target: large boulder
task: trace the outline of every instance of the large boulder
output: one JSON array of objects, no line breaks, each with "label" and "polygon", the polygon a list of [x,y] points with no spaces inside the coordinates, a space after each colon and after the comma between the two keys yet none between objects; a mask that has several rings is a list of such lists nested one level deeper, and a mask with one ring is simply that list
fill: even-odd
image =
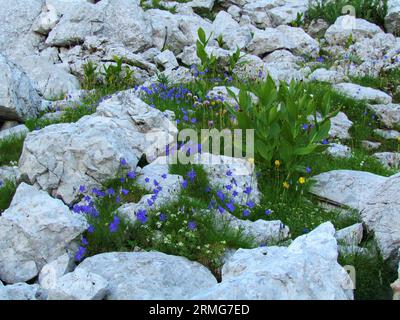
[{"label": "large boulder", "polygon": [[48,194],[22,182],[18,188],[9,208],[0,216],[0,279],[8,283],[14,283],[27,281],[35,277],[46,263],[50,262],[63,254],[70,248],[71,244],[87,227],[87,223],[83,217],[73,213],[59,200],[51,198]]},{"label": "large boulder", "polygon": [[386,178],[366,172],[345,170],[335,170],[318,175],[314,177],[315,183],[311,191],[317,196],[335,204],[345,205],[360,211],[362,220],[368,230],[373,232],[378,245],[384,259],[397,262],[399,258],[398,253],[400,246],[400,222],[399,215],[400,209],[395,195],[399,192],[400,180],[399,174]]},{"label": "large boulder", "polygon": [[362,219],[368,229],[374,232],[375,237],[384,259],[389,259],[393,261],[398,261],[399,257],[400,239],[400,204],[396,200],[400,190],[400,175],[398,174],[389,178],[372,193],[368,199],[365,207],[361,214]]},{"label": "large boulder", "polygon": [[138,0],[104,0],[95,4],[87,3],[82,3],[74,10],[68,10],[49,34],[45,44],[52,46],[64,46],[80,44],[84,42],[86,38],[90,36],[105,37],[110,42],[123,44],[126,47],[135,52],[148,48],[152,45],[151,27],[146,19],[144,11],[140,6]]},{"label": "large boulder", "polygon": [[324,300],[348,300],[353,299],[352,282],[346,271],[337,263],[338,253],[338,248],[335,236],[335,230],[331,222],[326,222],[308,234],[295,239],[289,247],[264,247],[253,249],[239,249],[224,265],[222,269],[222,282],[196,295],[192,299],[219,300],[313,300],[319,299]]},{"label": "large boulder", "polygon": [[108,291],[105,298],[109,300],[143,300],[150,299],[167,300],[188,299],[202,290],[209,288],[216,284],[216,280],[209,270],[197,262],[190,261],[183,257],[174,256],[156,252],[134,252],[130,253],[118,252],[111,252],[109,253],[99,254],[86,259],[79,265],[75,271],[83,270],[101,276],[109,282]]},{"label": "large boulder", "polygon": [[328,43],[332,45],[345,45],[351,35],[353,41],[359,41],[365,38],[371,38],[378,33],[383,33],[383,30],[378,26],[363,19],[359,19],[349,15],[345,15],[337,18],[334,24],[329,27],[325,34],[325,37]]},{"label": "large boulder", "polygon": [[53,64],[50,57],[34,55],[26,56],[18,60],[18,64],[30,78],[34,87],[40,92],[42,96],[48,99],[59,99],[59,97],[71,92],[78,90],[80,86],[78,79],[73,75],[69,73],[70,69],[63,64]]},{"label": "large boulder", "polygon": [[83,269],[79,269],[72,273],[69,273],[63,276],[57,281],[55,286],[50,289],[48,299],[51,300],[102,300],[107,293],[108,281],[96,274],[90,273]]},{"label": "large boulder", "polygon": [[326,172],[313,177],[314,183],[310,191],[315,195],[332,203],[344,205],[357,209],[362,210],[371,196],[371,194],[385,182],[387,178],[367,172],[347,170],[335,170]]},{"label": "large boulder", "polygon": [[44,0],[1,0],[0,23],[0,51],[8,57],[23,56],[37,51],[37,47],[40,42],[42,37],[32,31],[32,25],[41,12]]},{"label": "large boulder", "polygon": [[84,185],[89,189],[96,187],[100,187],[102,182],[116,175],[120,167],[120,160],[124,158],[131,169],[135,169],[142,156],[146,155],[149,162],[165,152],[167,144],[173,141],[177,130],[174,124],[160,111],[149,106],[137,97],[134,90],[127,90],[116,94],[105,100],[99,105],[95,114],[83,117],[77,123],[51,125],[41,130],[32,132],[26,138],[20,160],[21,173],[33,184],[49,192],[54,196],[62,198],[66,203],[72,203],[78,193],[80,185]]},{"label": "large boulder", "polygon": [[41,105],[41,99],[26,74],[15,64],[2,55],[0,53],[0,119],[19,120],[24,120],[28,118],[35,117],[39,112]]},{"label": "large boulder", "polygon": [[257,55],[262,55],[281,49],[286,49],[292,51],[296,54],[300,55],[304,54],[314,56],[318,56],[319,52],[319,46],[318,42],[309,36],[303,29],[282,25],[276,28],[267,28],[264,30],[256,30],[252,40],[247,48],[250,53]]}]

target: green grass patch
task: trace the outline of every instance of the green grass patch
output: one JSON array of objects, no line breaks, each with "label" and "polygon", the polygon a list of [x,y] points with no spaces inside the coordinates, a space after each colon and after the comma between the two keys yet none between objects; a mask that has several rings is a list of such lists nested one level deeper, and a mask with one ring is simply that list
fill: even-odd
[{"label": "green grass patch", "polygon": [[24,140],[25,140],[25,135],[14,135],[10,136],[0,140],[0,166],[6,165],[10,165],[10,163],[18,162],[22,152]]},{"label": "green grass patch", "polygon": [[370,252],[366,254],[362,253],[355,253],[343,255],[344,254],[339,255],[339,262],[342,266],[349,265],[354,267],[356,272],[356,281],[355,300],[392,300],[393,292],[389,285],[397,278],[397,272],[390,266],[388,262],[385,262],[376,246],[375,242],[371,238],[362,246]]},{"label": "green grass patch", "polygon": [[311,5],[306,14],[306,19],[309,21],[321,18],[328,22],[329,24],[333,24],[339,16],[349,13],[347,12],[343,12],[343,8],[349,5],[354,7],[354,12],[349,12],[357,16],[357,18],[361,18],[376,24],[384,28],[384,19],[388,12],[387,0],[337,0],[333,1],[329,0],[320,0]]},{"label": "green grass patch", "polygon": [[0,213],[6,210],[9,206],[16,191],[17,186],[15,182],[10,180],[6,180],[4,181],[0,181]]}]

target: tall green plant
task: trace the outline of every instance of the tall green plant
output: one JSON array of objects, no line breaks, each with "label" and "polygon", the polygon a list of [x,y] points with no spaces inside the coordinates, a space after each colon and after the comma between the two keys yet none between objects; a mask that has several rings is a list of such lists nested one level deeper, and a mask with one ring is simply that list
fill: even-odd
[{"label": "tall green plant", "polygon": [[[256,103],[248,91],[242,88],[237,98],[231,90],[229,94],[235,98],[239,106],[238,110],[231,108],[231,112],[236,116],[240,129],[255,129],[255,145],[256,161],[260,162],[269,167],[280,165],[289,179],[296,171],[304,171],[301,160],[308,155],[323,152],[328,147],[321,143],[328,135],[330,128],[330,119],[335,113],[330,112],[330,98],[328,94],[323,95],[322,101],[315,101],[312,96],[307,93],[302,83],[291,82],[288,87],[284,82],[278,88],[272,78],[268,76],[266,80],[255,84],[250,91],[259,99]],[[319,118],[319,113],[322,117],[322,122]]]}]

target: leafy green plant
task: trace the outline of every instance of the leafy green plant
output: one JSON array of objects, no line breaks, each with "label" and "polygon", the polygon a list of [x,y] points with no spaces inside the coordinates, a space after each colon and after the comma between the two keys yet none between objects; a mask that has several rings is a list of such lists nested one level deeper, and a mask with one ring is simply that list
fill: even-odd
[{"label": "leafy green plant", "polygon": [[206,49],[207,46],[212,36],[212,33],[207,39],[205,31],[201,28],[199,28],[198,31],[198,39],[196,42],[196,50],[197,56],[200,60],[202,64],[198,67],[200,71],[204,71],[208,70],[213,72],[214,73],[218,72],[217,71],[217,58],[214,54],[209,55],[207,54]]},{"label": "leafy green plant", "polygon": [[304,13],[300,12],[298,12],[296,16],[296,19],[289,24],[293,27],[302,27],[300,26],[304,25]]},{"label": "leafy green plant", "polygon": [[4,181],[0,181],[0,213],[7,209],[9,206],[16,191],[17,187],[15,181],[6,180]]},{"label": "leafy green plant", "polygon": [[217,38],[217,40],[216,38],[218,44],[220,48],[224,48],[223,47],[225,43],[222,35],[221,33]]},{"label": "leafy green plant", "polygon": [[82,89],[89,90],[96,88],[96,87],[98,83],[98,75],[97,70],[98,66],[91,61],[88,61],[83,67],[84,73],[84,77],[82,83]]},{"label": "leafy green plant", "polygon": [[[239,106],[239,110],[231,109],[238,121],[238,126],[242,129],[255,129],[255,143],[256,161],[272,168],[276,166],[284,169],[288,180],[294,172],[305,170],[301,163],[301,159],[311,154],[318,154],[325,150],[326,146],[321,143],[327,138],[330,127],[330,118],[336,113],[331,113],[330,106],[330,98],[329,94],[324,95],[320,101],[316,101],[305,89],[304,84],[292,82],[289,86],[282,82],[278,88],[272,78],[268,76],[266,80],[252,86],[252,92],[258,98],[258,102],[253,102],[251,95],[246,89],[242,88],[238,97],[230,91],[231,96],[235,98]],[[323,121],[317,121],[317,111],[322,117]]]}]

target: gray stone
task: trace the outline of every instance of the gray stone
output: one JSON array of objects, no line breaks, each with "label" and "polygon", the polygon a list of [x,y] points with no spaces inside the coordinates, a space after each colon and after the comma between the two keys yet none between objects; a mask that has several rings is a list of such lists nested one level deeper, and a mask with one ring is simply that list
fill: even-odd
[{"label": "gray stone", "polygon": [[0,131],[0,140],[1,140],[13,137],[17,137],[26,136],[28,132],[29,134],[29,129],[24,125],[23,124],[4,130]]},{"label": "gray stone", "polygon": [[373,111],[387,128],[391,128],[398,127],[400,124],[400,104],[380,104],[378,105],[368,105],[368,108]]},{"label": "gray stone", "polygon": [[49,300],[102,300],[107,293],[108,281],[96,274],[90,273],[83,269],[78,269],[73,272],[66,274],[59,279],[54,287],[49,290]]},{"label": "gray stone", "polygon": [[388,10],[387,14],[385,18],[385,27],[387,31],[392,33],[399,32],[400,28],[400,1],[398,0],[388,0]]},{"label": "gray stone", "polygon": [[376,142],[365,140],[364,140],[360,143],[362,143],[362,147],[365,149],[371,151],[369,150],[374,150],[379,149],[382,144],[380,142]]},{"label": "gray stone", "polygon": [[332,45],[338,44],[339,45],[344,45],[351,35],[353,40],[354,41],[359,41],[365,38],[372,38],[375,34],[379,33],[383,33],[383,30],[378,26],[363,19],[359,19],[349,15],[345,15],[337,18],[334,24],[329,27],[325,33],[325,37],[328,43]]},{"label": "gray stone", "polygon": [[74,265],[72,257],[67,253],[66,253],[61,256],[47,264],[43,267],[39,274],[38,281],[41,287],[47,290],[49,290],[55,287],[59,278],[63,277],[67,273],[71,271]]},{"label": "gray stone", "polygon": [[392,102],[392,97],[384,92],[376,89],[361,86],[356,84],[350,83],[341,83],[333,86],[333,88],[343,95],[347,96],[356,100],[364,100],[371,103],[377,103],[388,104]]},{"label": "gray stone", "polygon": [[20,67],[8,60],[7,58],[0,54],[0,119],[17,120],[23,120],[34,117],[38,114],[41,104],[41,100],[38,94],[34,88],[30,80]]},{"label": "gray stone", "polygon": [[[0,181],[4,183],[5,180],[16,181],[18,176],[19,176],[19,171],[17,166],[0,166]],[[0,186],[1,188],[1,183]]]},{"label": "gray stone", "polygon": [[326,222],[308,234],[298,237],[287,247],[265,247],[253,249],[239,249],[224,265],[222,269],[222,282],[196,295],[192,299],[207,300],[294,300],[348,300],[353,299],[352,282],[346,271],[337,263],[338,247],[334,236],[335,230],[331,222]]},{"label": "gray stone", "polygon": [[83,217],[73,213],[59,200],[51,198],[48,194],[24,183],[21,183],[18,188],[9,208],[4,212],[0,218],[0,233],[2,236],[0,239],[0,279],[8,283],[15,283],[29,280],[35,277],[46,263],[50,262],[64,254],[69,247],[72,241],[76,239],[87,227],[86,221]]},{"label": "gray stone", "polygon": [[398,152],[382,152],[378,153],[375,153],[373,156],[385,167],[389,169],[394,169],[398,170],[400,167],[400,153]]},{"label": "gray stone", "polygon": [[29,285],[25,283],[18,283],[11,285],[3,286],[0,281],[0,301],[3,300],[42,300],[44,294],[40,288],[37,284]]},{"label": "gray stone", "polygon": [[328,70],[324,68],[319,68],[310,74],[308,79],[312,81],[316,81],[332,83],[332,84],[339,83],[343,82],[348,80],[348,77],[334,70]]},{"label": "gray stone", "polygon": [[[138,162],[142,155],[146,155],[149,162],[165,152],[167,144],[173,142],[177,130],[174,124],[165,117],[162,112],[149,106],[137,97],[134,90],[120,92],[105,100],[99,105],[95,114],[81,118],[78,122],[69,124],[57,124],[48,126],[40,130],[32,132],[26,138],[20,161],[21,174],[25,175],[31,183],[47,191],[56,197],[60,197],[67,203],[72,203],[77,195],[80,185],[85,185],[88,189],[99,188],[103,182],[116,174],[120,166],[120,159],[125,159],[131,169],[135,169]],[[65,142],[61,145],[59,141]]]},{"label": "gray stone", "polygon": [[339,243],[339,244],[349,246],[356,246],[360,244],[363,238],[363,227],[362,223],[358,223],[353,225],[337,231],[335,235],[335,237]]},{"label": "gray stone", "polygon": [[331,143],[328,148],[325,152],[333,157],[342,158],[350,158],[352,155],[351,149],[347,146],[337,143]]},{"label": "gray stone", "polygon": [[257,30],[254,34],[252,41],[247,48],[250,53],[257,55],[263,55],[279,49],[286,49],[294,52],[297,55],[306,54],[313,56],[317,56],[319,51],[319,45],[317,41],[312,38],[300,28],[296,28],[288,26],[282,25],[276,28],[267,28],[264,30]]},{"label": "gray stone", "polygon": [[78,266],[76,270],[85,270],[91,273],[99,275],[109,282],[108,292],[106,298],[108,300],[135,300],[158,299],[163,300],[188,299],[200,291],[215,285],[217,281],[208,269],[196,262],[189,261],[185,258],[156,252],[134,252],[130,253],[118,252],[111,252],[109,253],[99,254],[86,259]]},{"label": "gray stone", "polygon": [[397,201],[400,190],[400,175],[398,174],[388,178],[371,193],[367,200],[365,208],[361,213],[362,220],[366,226],[368,231],[373,231],[378,245],[384,259],[389,259],[394,262],[398,262],[399,257],[400,239],[400,218],[399,220],[400,205],[398,201]]},{"label": "gray stone", "polygon": [[335,204],[345,205],[359,210],[363,209],[374,191],[378,189],[387,179],[387,178],[367,172],[347,170],[334,170],[332,171],[326,172],[313,177],[314,183],[311,189],[312,193],[319,197]]},{"label": "gray stone", "polygon": [[379,129],[375,129],[373,132],[377,135],[383,138],[388,140],[395,139],[399,139],[400,137],[400,132],[399,132],[395,130],[389,130]]}]

